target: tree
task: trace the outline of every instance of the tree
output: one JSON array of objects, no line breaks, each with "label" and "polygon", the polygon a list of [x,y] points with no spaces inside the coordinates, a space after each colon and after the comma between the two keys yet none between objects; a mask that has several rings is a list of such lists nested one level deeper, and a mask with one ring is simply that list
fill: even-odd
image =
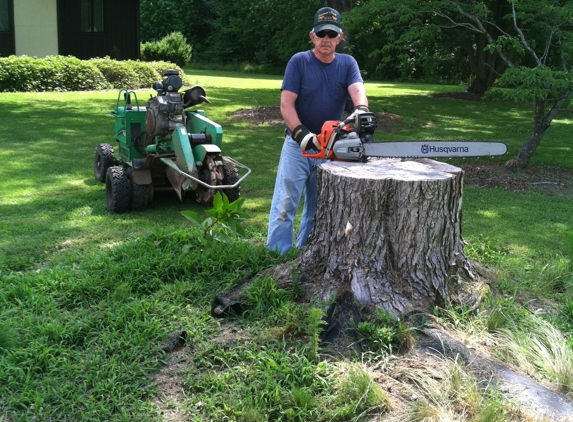
[{"label": "tree", "polygon": [[186,33],[183,32],[183,28],[180,16],[181,11],[185,11],[191,5],[192,1],[186,0],[179,2],[172,0],[140,0],[140,34],[141,42],[150,42],[159,41],[170,33],[176,31],[182,32],[185,37],[189,40]]},{"label": "tree", "polygon": [[181,32],[193,48],[193,62],[205,63],[246,63],[254,65],[263,65],[267,71],[282,72],[289,58],[295,53],[309,48],[308,33],[312,27],[312,19],[317,9],[324,5],[324,0],[232,0],[224,2],[217,0],[141,0],[140,6],[141,20],[141,41],[155,41],[174,31]]},{"label": "tree", "polygon": [[452,11],[447,5],[451,5],[455,15],[456,7],[455,2],[448,1],[436,8],[433,4],[433,21],[441,28],[448,37],[452,38],[451,42],[459,44],[466,52],[473,78],[467,90],[479,94],[483,94],[494,85],[495,80],[502,74],[507,67],[506,63],[500,59],[497,49],[486,49],[488,42],[488,37],[498,37],[506,31],[510,23],[506,18],[510,6],[506,0],[488,0],[482,2],[476,9],[477,13],[484,12],[488,19],[483,26],[484,32],[477,32],[467,31],[467,25],[460,25],[451,17]]},{"label": "tree", "polygon": [[[531,101],[533,105],[533,129],[531,135],[520,148],[514,162],[518,167],[526,167],[555,116],[569,101],[573,86],[573,78],[570,71],[573,58],[573,3],[566,0],[487,0],[479,2],[468,0],[419,1],[415,0],[365,0],[360,8],[355,8],[347,15],[351,28],[368,28],[367,22],[371,22],[370,29],[365,29],[366,35],[382,35],[364,41],[360,47],[369,46],[368,58],[376,57],[383,65],[397,59],[402,68],[416,69],[424,56],[428,64],[433,42],[438,59],[446,59],[449,46],[453,60],[459,60],[464,50],[473,75],[470,89],[479,93],[487,92],[487,96],[522,101]],[[451,72],[455,67],[444,66]],[[434,65],[432,72],[438,70]]]},{"label": "tree", "polygon": [[[522,145],[515,159],[515,163],[520,167],[527,167],[544,134],[557,114],[569,101],[573,86],[573,77],[571,73],[571,63],[573,59],[573,3],[566,0],[507,0],[512,8],[506,17],[512,24],[510,29],[501,28],[488,20],[489,12],[483,5],[467,4],[454,0],[447,0],[463,20],[450,16],[449,19],[456,25],[462,26],[473,32],[484,35],[489,43],[484,48],[491,52],[496,52],[509,69],[499,78],[499,85],[490,90],[489,95],[520,101],[531,101],[533,106],[533,130],[526,142]],[[496,37],[485,27],[492,24],[500,32]]]},{"label": "tree", "polygon": [[[417,0],[368,0],[362,2],[350,12],[343,16],[343,22],[353,34],[351,51],[365,70],[372,76],[387,79],[417,80],[444,82],[458,82],[465,80],[469,85],[471,72],[470,64],[479,62],[479,58],[472,58],[476,55],[473,37],[461,28],[448,28],[444,21],[434,11],[435,2],[428,2]],[[483,78],[477,73],[470,81],[478,81]]]}]

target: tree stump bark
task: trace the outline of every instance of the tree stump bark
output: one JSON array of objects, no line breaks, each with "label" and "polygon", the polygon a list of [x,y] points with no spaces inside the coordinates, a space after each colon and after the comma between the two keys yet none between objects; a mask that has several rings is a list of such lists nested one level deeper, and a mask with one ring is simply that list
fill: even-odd
[{"label": "tree stump bark", "polygon": [[308,299],[330,300],[350,291],[361,307],[372,310],[381,307],[398,317],[414,310],[429,310],[435,305],[442,306],[448,301],[474,302],[479,301],[477,292],[487,290],[485,283],[468,285],[477,281],[476,267],[463,252],[462,223],[463,170],[451,165],[427,159],[405,161],[398,159],[372,159],[366,163],[354,162],[326,162],[318,168],[319,195],[313,230],[306,247],[299,259],[297,270]]}]

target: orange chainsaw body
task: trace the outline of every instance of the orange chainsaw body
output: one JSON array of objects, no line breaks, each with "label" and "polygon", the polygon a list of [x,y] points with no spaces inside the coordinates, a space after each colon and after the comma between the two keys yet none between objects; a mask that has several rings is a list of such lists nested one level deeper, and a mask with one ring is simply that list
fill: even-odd
[{"label": "orange chainsaw body", "polygon": [[[303,150],[302,155],[309,158],[330,159],[338,160],[334,154],[332,147],[342,131],[348,133],[352,131],[352,127],[348,124],[340,127],[341,121],[325,121],[322,127],[320,134],[316,135],[321,147],[320,151],[313,153]],[[331,139],[334,135],[334,139]],[[331,140],[332,142],[329,147]]]}]

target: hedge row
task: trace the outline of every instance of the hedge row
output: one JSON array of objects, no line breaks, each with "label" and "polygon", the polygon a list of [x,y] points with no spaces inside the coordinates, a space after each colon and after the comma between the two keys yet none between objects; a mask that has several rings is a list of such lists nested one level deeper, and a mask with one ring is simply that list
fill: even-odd
[{"label": "hedge row", "polygon": [[164,71],[168,69],[178,70],[183,77],[183,70],[177,65],[170,62],[162,61],[144,62],[131,60],[125,61],[112,60],[108,57],[88,60],[81,60],[71,56],[51,56],[44,58],[40,58],[24,56],[12,56],[5,58],[0,58],[0,92],[75,91],[111,89],[128,88],[126,89],[150,88],[153,82],[161,80]]}]

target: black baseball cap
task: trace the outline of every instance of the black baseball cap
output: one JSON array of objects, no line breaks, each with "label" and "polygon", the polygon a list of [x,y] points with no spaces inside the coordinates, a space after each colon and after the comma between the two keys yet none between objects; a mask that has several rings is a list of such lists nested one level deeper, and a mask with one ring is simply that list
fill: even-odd
[{"label": "black baseball cap", "polygon": [[340,25],[340,13],[334,9],[329,7],[325,7],[318,10],[315,15],[314,20],[314,25],[313,30],[315,33],[324,30],[331,30],[339,33],[342,31]]}]

